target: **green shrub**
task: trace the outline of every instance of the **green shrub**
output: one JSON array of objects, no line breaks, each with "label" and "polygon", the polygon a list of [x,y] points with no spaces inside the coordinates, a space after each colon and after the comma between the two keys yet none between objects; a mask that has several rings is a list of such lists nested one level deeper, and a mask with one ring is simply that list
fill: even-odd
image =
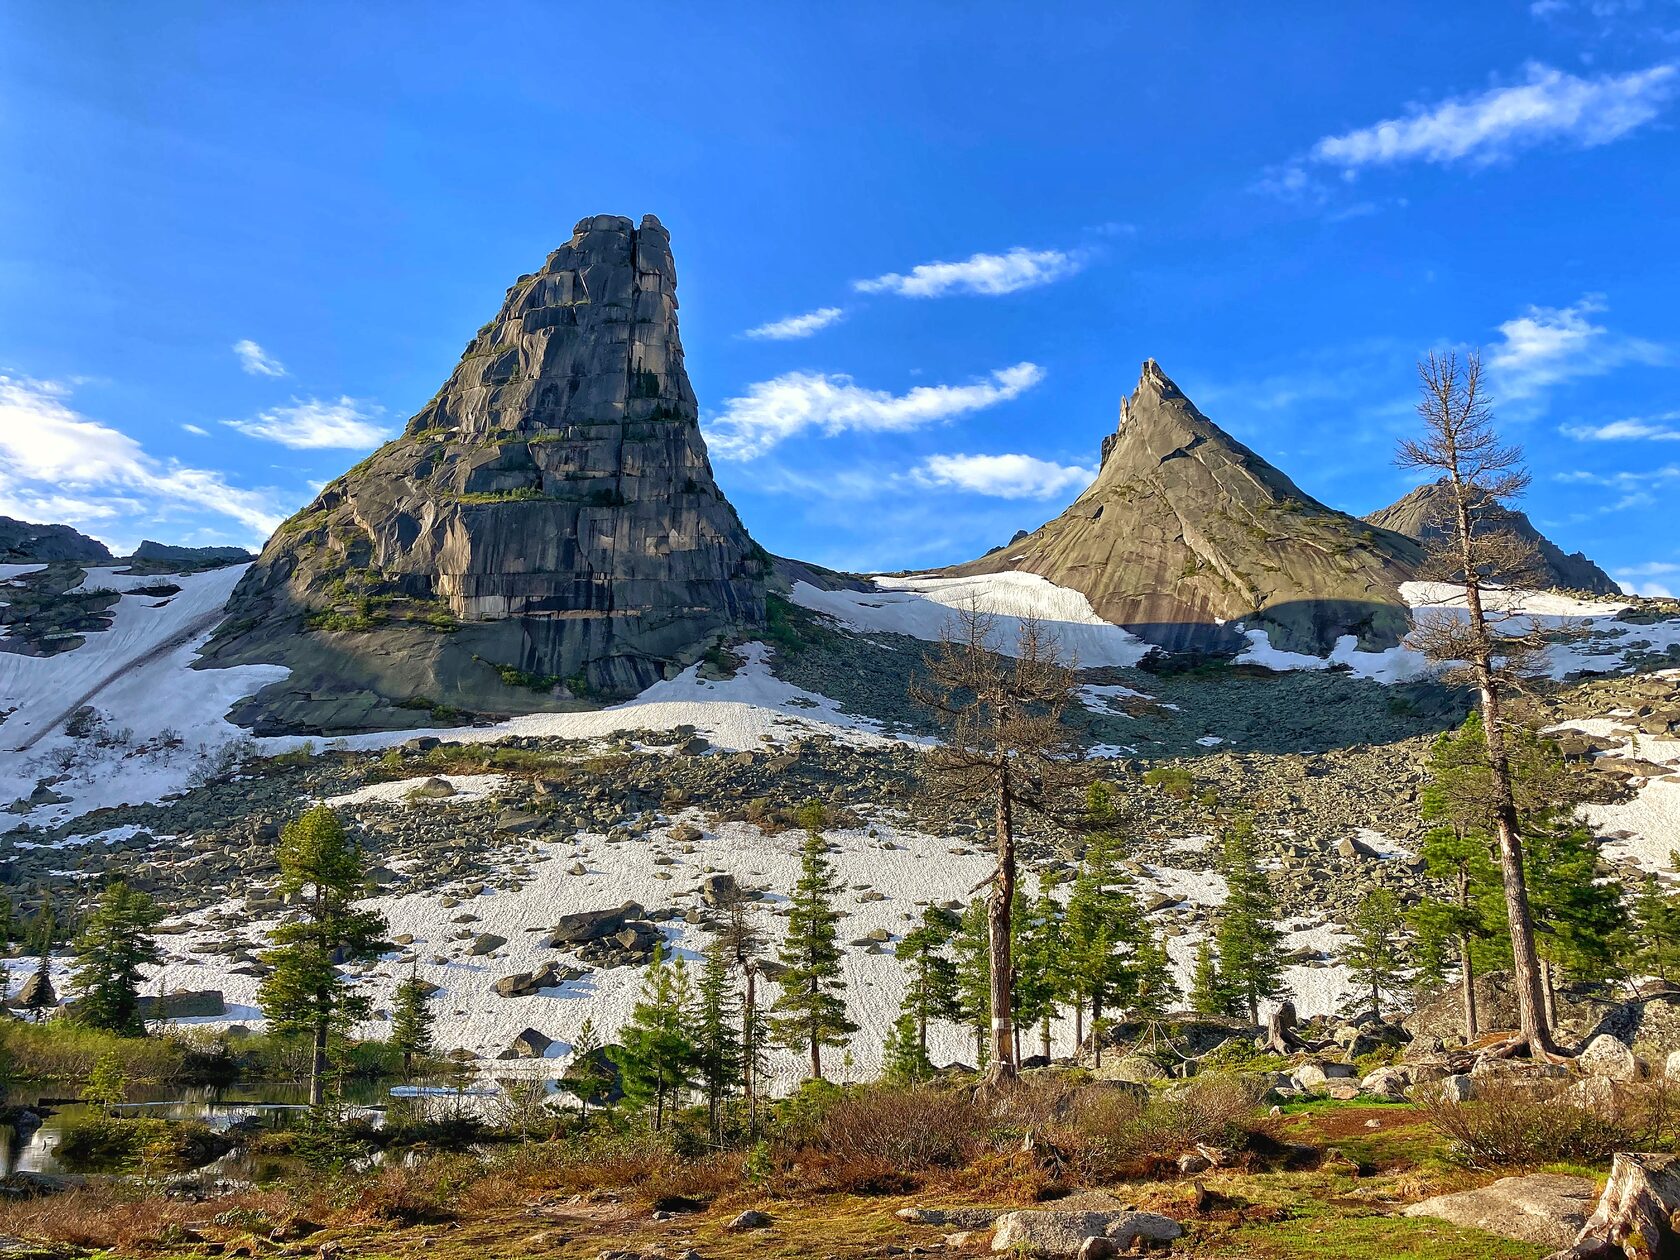
[{"label": "green shrub", "polygon": [[200,1166],[231,1148],[231,1142],[199,1122],[97,1115],[68,1126],[55,1154],[69,1170],[81,1172],[111,1172],[132,1170],[142,1166],[182,1169]]},{"label": "green shrub", "polygon": [[1159,766],[1145,771],[1142,777],[1146,784],[1156,787],[1179,800],[1188,802],[1191,798],[1194,788],[1193,778],[1189,770],[1176,766]]}]

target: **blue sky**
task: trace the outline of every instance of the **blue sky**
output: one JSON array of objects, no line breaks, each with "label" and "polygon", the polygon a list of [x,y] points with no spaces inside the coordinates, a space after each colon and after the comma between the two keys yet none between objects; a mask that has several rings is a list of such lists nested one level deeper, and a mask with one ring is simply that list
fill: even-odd
[{"label": "blue sky", "polygon": [[1536,479],[1525,507],[1551,535],[1643,589],[1680,588],[1680,5],[1673,0],[1357,5],[865,3],[834,5],[63,4],[18,0],[0,8],[0,513],[72,522],[122,547],[140,539],[253,543],[427,401],[516,275],[535,268],[585,214],[658,214],[674,236],[685,348],[722,486],[771,550],[845,568],[921,567],[967,558],[1055,514],[1081,487],[1144,358],[1154,356],[1206,413],[1331,505],[1363,514],[1408,489],[1390,454],[1411,420],[1414,359],[1430,347],[1483,347],[1504,429],[1527,447]]}]

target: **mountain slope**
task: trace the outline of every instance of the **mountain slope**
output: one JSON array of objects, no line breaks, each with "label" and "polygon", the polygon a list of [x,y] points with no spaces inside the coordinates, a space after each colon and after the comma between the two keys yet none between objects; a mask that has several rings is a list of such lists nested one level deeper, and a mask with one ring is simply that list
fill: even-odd
[{"label": "mountain slope", "polygon": [[294,671],[289,682],[270,689],[240,715],[264,730],[338,731],[431,723],[433,707],[503,713],[553,707],[557,699],[629,695],[697,657],[716,633],[763,621],[765,559],[714,482],[683,361],[669,236],[657,220],[600,215],[583,221],[537,273],[519,277],[496,315],[472,340],[450,378],[397,439],[327,486],[310,506],[281,526],[236,592],[210,655],[215,663],[280,662]]},{"label": "mountain slope", "polygon": [[1228,650],[1245,644],[1234,623],[1267,631],[1275,648],[1322,654],[1344,635],[1355,635],[1362,647],[1390,647],[1405,634],[1409,622],[1398,584],[1411,575],[1422,555],[1416,542],[1337,512],[1306,495],[1288,477],[1217,427],[1190,402],[1153,360],[1148,360],[1134,394],[1122,402],[1118,431],[1103,441],[1101,469],[1093,484],[1059,517],[994,553],[946,571],[955,575],[1021,570],[1082,592],[1099,615],[1171,650]]},{"label": "mountain slope", "polygon": [[98,564],[111,561],[112,555],[106,546],[64,524],[35,524],[0,515],[0,564],[69,562]]},{"label": "mountain slope", "polygon": [[[1543,583],[1560,589],[1619,595],[1621,589],[1603,570],[1581,552],[1567,554],[1537,530],[1524,512],[1496,505],[1482,512],[1486,525],[1512,532],[1536,545],[1544,568]],[[1426,545],[1445,535],[1450,525],[1448,482],[1445,478],[1412,490],[1396,502],[1363,518],[1372,526],[1401,533]]]}]

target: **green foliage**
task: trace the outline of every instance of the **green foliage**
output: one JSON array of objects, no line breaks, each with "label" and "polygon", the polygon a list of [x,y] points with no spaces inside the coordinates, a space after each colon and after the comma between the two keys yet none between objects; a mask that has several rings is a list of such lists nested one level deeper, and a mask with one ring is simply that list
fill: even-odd
[{"label": "green foliage", "polygon": [[[766,615],[765,636],[774,646],[790,655],[795,655],[831,636],[816,614],[793,603],[784,597],[770,592],[766,597]],[[763,563],[768,569],[769,561],[767,555]]]},{"label": "green foliage", "polygon": [[822,1078],[821,1052],[824,1047],[841,1046],[856,1027],[846,1016],[843,975],[837,927],[841,914],[834,908],[843,889],[827,856],[829,847],[822,833],[827,814],[820,802],[809,801],[799,814],[807,833],[801,854],[801,874],[792,895],[786,934],[779,950],[779,961],[785,970],[779,981],[780,991],[772,1007],[770,1029],[778,1044],[794,1052],[809,1055],[812,1078]]},{"label": "green foliage", "polygon": [[739,1007],[732,976],[733,960],[721,938],[715,938],[708,949],[698,988],[698,999],[693,1021],[698,1077],[707,1100],[709,1125],[714,1142],[721,1139],[725,1104],[742,1081],[741,1038],[738,1026]]},{"label": "green foliage", "polygon": [[107,1114],[124,1101],[128,1082],[118,1055],[109,1051],[100,1057],[81,1092],[82,1100],[99,1107]]},{"label": "green foliage", "polygon": [[974,899],[963,911],[953,945],[956,957],[957,992],[960,1016],[974,1030],[977,1066],[984,1066],[989,1055],[991,1010],[988,908],[985,899]]},{"label": "green foliage", "polygon": [[79,959],[72,983],[79,993],[75,1018],[86,1026],[129,1036],[144,1034],[138,1001],[142,967],[159,962],[162,955],[150,933],[163,916],[150,897],[119,880],[109,885],[85,921],[74,945]]},{"label": "green foliage", "polygon": [[693,1083],[699,1066],[698,1048],[689,1032],[690,1007],[693,997],[687,969],[681,959],[667,965],[662,948],[657,950],[644,976],[641,992],[628,1024],[621,1030],[622,1052],[619,1062],[626,1102],[634,1109],[654,1108],[654,1129],[663,1129],[668,1103],[674,1108],[682,1091]]},{"label": "green foliage", "polygon": [[561,1087],[578,1099],[582,1113],[586,1116],[590,1105],[604,1100],[615,1079],[615,1064],[608,1059],[592,1019],[586,1016],[572,1040],[571,1057],[560,1081]]},{"label": "green foliage", "polygon": [[1238,1006],[1238,996],[1221,975],[1213,942],[1204,938],[1199,945],[1192,975],[1190,999],[1191,1008],[1198,1014],[1214,1016],[1228,1016],[1236,1013]]},{"label": "green foliage", "polygon": [[0,1019],[0,1058],[10,1079],[37,1081],[85,1081],[103,1058],[110,1058],[130,1081],[159,1082],[181,1077],[188,1057],[188,1046],[178,1038],[131,1038],[91,1028],[66,1020],[54,1020],[38,1024]]},{"label": "green foliage", "polygon": [[512,489],[495,491],[462,493],[455,496],[457,502],[464,504],[493,504],[534,501],[542,500],[548,497],[540,489],[533,487],[521,487]]},{"label": "green foliage", "polygon": [[1119,864],[1117,838],[1113,835],[1114,812],[1107,784],[1093,782],[1087,796],[1087,814],[1093,829],[1068,897],[1062,970],[1070,1000],[1090,1007],[1094,1031],[1106,1012],[1116,1012],[1131,1003],[1137,993],[1135,955],[1147,937],[1133,891],[1133,880]]},{"label": "green foliage", "polygon": [[1239,817],[1224,828],[1216,868],[1226,881],[1228,893],[1221,910],[1215,935],[1220,982],[1231,990],[1252,1022],[1258,1022],[1258,1002],[1277,994],[1282,980],[1281,935],[1275,921],[1275,904],[1265,871],[1261,868],[1251,818]]},{"label": "green foliage", "polygon": [[1190,801],[1194,789],[1194,781],[1190,771],[1184,768],[1175,766],[1161,766],[1146,770],[1142,776],[1144,782],[1182,801]]},{"label": "green foliage", "polygon": [[1348,966],[1351,980],[1360,990],[1369,993],[1372,1010],[1380,1014],[1383,995],[1393,996],[1407,989],[1405,977],[1405,958],[1402,947],[1404,921],[1396,896],[1385,888],[1376,888],[1367,893],[1358,904],[1348,924],[1351,938],[1342,954],[1342,961]]},{"label": "green foliage", "polygon": [[883,1047],[883,1080],[894,1085],[913,1085],[929,1081],[934,1073],[934,1067],[927,1054],[914,1011],[907,1007],[902,1007],[890,1030]]},{"label": "green foliage", "polygon": [[429,1006],[427,986],[412,974],[397,986],[393,1001],[391,1043],[401,1052],[404,1076],[411,1074],[414,1060],[432,1055],[435,1043],[434,1030],[435,1018]]},{"label": "green foliage", "polygon": [[1038,1026],[1041,1045],[1048,1055],[1052,1026],[1063,1005],[1067,989],[1066,963],[1068,945],[1063,907],[1055,895],[1057,876],[1048,873],[1040,876],[1037,896],[1029,906],[1019,885],[1011,921],[1012,945],[1011,955],[1014,972],[1012,1019],[1016,1027],[1025,1031]]},{"label": "green foliage", "polygon": [[542,694],[551,692],[565,680],[561,676],[536,674],[512,665],[498,664],[494,662],[483,661],[494,669],[503,684],[510,687],[520,687]]},{"label": "green foliage", "polygon": [[318,1102],[328,1038],[369,1015],[368,998],[348,987],[337,969],[341,962],[376,958],[387,925],[380,913],[354,907],[366,881],[363,854],[332,809],[324,805],[312,808],[284,828],[276,855],[280,870],[279,892],[296,900],[296,910],[272,932],[273,947],[261,956],[271,972],[259,985],[258,1000],[274,1033],[308,1033],[313,1039],[315,1058],[311,1073],[312,1101]]},{"label": "green foliage", "polygon": [[919,926],[904,936],[895,948],[895,957],[904,964],[905,986],[899,1015],[887,1044],[887,1074],[905,1083],[925,1080],[933,1072],[927,1054],[927,1031],[931,1021],[961,1019],[956,963],[948,953],[961,921],[954,913],[939,907],[925,908]]},{"label": "green foliage", "polygon": [[[1635,948],[1634,967],[1637,971],[1666,980],[1680,973],[1680,896],[1652,875],[1647,875],[1631,900],[1632,935]],[[1670,853],[1670,868],[1680,866],[1680,854]]]}]

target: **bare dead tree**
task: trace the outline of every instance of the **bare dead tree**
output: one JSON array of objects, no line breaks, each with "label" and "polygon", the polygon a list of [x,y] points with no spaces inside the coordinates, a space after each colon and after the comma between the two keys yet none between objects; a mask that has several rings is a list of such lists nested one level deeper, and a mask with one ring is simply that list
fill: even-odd
[{"label": "bare dead tree", "polygon": [[1461,674],[1477,693],[1487,754],[1489,794],[1487,809],[1497,845],[1513,952],[1513,976],[1519,1011],[1519,1038],[1536,1057],[1557,1054],[1548,1021],[1523,862],[1523,849],[1510,760],[1507,697],[1530,675],[1543,644],[1536,629],[1517,630],[1511,623],[1521,612],[1505,590],[1533,574],[1537,558],[1532,544],[1491,522],[1506,501],[1521,494],[1530,482],[1520,447],[1502,444],[1494,427],[1479,354],[1459,355],[1430,353],[1419,365],[1421,437],[1401,440],[1396,461],[1403,468],[1428,469],[1444,475],[1451,493],[1446,497],[1447,527],[1426,555],[1425,574],[1464,588],[1464,616],[1452,611],[1419,617],[1412,643],[1428,657]]},{"label": "bare dead tree", "polygon": [[927,755],[930,783],[947,797],[992,806],[996,862],[988,897],[988,948],[990,967],[991,1043],[990,1085],[1016,1077],[1016,1045],[1012,1017],[1014,978],[1011,950],[1011,913],[1016,884],[1016,809],[1048,816],[1078,779],[1077,762],[1068,759],[1073,739],[1062,721],[1073,687],[1073,662],[1064,655],[1059,641],[1034,618],[1022,619],[1010,657],[996,651],[996,619],[971,603],[958,609],[935,649],[923,659],[927,676],[911,680],[910,697],[931,711],[944,730],[944,741]]}]

